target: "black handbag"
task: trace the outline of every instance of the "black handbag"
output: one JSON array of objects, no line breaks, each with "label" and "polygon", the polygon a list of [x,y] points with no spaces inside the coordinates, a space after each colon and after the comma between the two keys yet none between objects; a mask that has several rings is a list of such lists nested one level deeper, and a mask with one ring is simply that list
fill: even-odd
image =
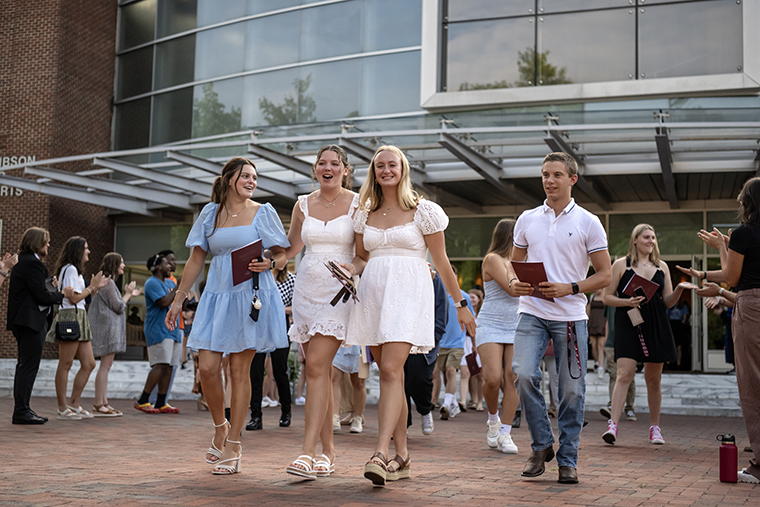
[{"label": "black handbag", "polygon": [[79,322],[76,320],[71,321],[56,321],[55,335],[57,340],[67,342],[79,341],[81,333]]}]

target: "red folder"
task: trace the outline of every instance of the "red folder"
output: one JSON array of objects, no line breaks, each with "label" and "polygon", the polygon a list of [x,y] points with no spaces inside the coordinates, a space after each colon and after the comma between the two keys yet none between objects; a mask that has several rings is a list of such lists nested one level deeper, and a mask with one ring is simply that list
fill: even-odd
[{"label": "red folder", "polygon": [[542,262],[524,262],[512,261],[512,265],[520,282],[525,282],[529,283],[533,286],[534,290],[531,296],[540,298],[549,301],[554,302],[554,298],[549,298],[539,291],[539,283],[548,281],[544,266]]},{"label": "red folder", "polygon": [[634,291],[640,286],[644,291],[648,302],[653,297],[659,287],[659,284],[646,279],[634,273],[630,280],[628,282],[623,291],[623,293],[631,297],[635,297]]},{"label": "red folder", "polygon": [[248,267],[251,262],[255,259],[262,258],[262,245],[261,238],[255,241],[231,252],[232,272],[233,285],[237,285],[251,279],[253,274]]}]

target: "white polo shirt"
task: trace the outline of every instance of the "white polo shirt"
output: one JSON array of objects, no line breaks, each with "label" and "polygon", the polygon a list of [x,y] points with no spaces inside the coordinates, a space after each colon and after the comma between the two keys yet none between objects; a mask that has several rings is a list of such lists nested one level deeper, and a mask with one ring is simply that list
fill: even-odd
[{"label": "white polo shirt", "polygon": [[[591,253],[608,248],[606,233],[598,217],[578,205],[572,198],[566,208],[556,218],[554,211],[545,201],[542,206],[523,212],[517,220],[513,235],[514,246],[527,249],[526,261],[543,262],[549,282],[569,283],[583,280],[587,277]],[[527,313],[546,320],[563,321],[588,320],[585,310],[587,299],[583,293],[557,298],[552,302],[532,296],[520,296],[519,313]]]}]

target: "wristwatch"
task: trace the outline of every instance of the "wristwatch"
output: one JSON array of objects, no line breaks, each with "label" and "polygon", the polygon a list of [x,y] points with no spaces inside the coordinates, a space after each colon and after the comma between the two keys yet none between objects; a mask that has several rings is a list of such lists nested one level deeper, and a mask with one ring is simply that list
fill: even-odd
[{"label": "wristwatch", "polygon": [[459,308],[463,308],[467,307],[467,301],[466,299],[462,299],[457,303],[455,303],[455,307]]},{"label": "wristwatch", "polygon": [[577,283],[573,282],[571,282],[572,290],[572,294],[574,295],[579,293],[579,287]]}]

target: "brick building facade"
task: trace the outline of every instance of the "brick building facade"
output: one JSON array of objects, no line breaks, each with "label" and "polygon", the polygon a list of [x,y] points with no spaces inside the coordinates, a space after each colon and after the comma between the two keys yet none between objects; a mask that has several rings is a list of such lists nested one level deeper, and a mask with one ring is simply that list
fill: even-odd
[{"label": "brick building facade", "polygon": [[[33,157],[37,160],[110,150],[117,11],[117,2],[91,2],[84,0],[41,0],[34,2],[0,1],[0,10],[3,14],[0,26],[0,161],[5,157]],[[44,262],[52,270],[61,247],[68,237],[78,235],[86,237],[92,252],[84,274],[87,278],[97,269],[103,256],[113,249],[113,222],[104,208],[24,190],[0,187],[0,219],[2,223],[0,252],[15,252],[25,229],[31,226],[42,226],[51,232],[50,256]],[[0,358],[16,357],[16,342],[11,333],[5,330],[8,286],[0,287]],[[57,348],[46,345],[43,358],[57,357]],[[68,164],[57,168],[73,171],[89,168]],[[8,171],[8,176],[23,176],[23,170]]]}]

